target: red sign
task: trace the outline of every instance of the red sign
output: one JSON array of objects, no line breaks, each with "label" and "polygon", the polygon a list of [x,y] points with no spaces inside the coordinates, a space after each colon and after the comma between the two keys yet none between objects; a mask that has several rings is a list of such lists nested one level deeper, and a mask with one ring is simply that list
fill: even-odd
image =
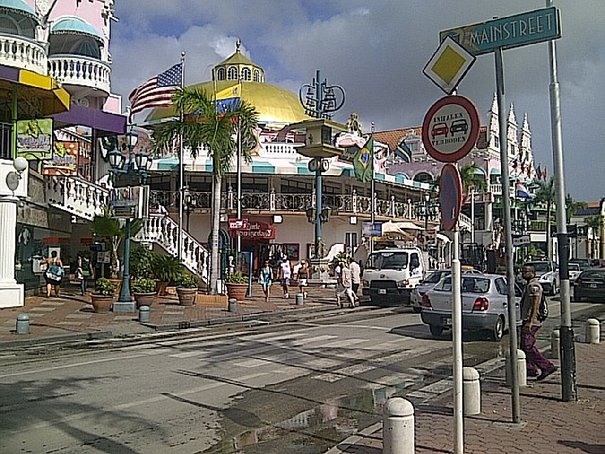
[{"label": "red sign", "polygon": [[445,164],[442,169],[440,179],[440,189],[439,193],[442,229],[449,231],[454,230],[456,226],[460,212],[462,201],[462,187],[460,175],[456,166],[452,164]]},{"label": "red sign", "polygon": [[268,224],[261,222],[253,222],[249,224],[249,230],[241,230],[239,234],[241,238],[254,239],[275,239],[276,232],[274,227]]},{"label": "red sign", "polygon": [[234,230],[239,231],[248,230],[250,225],[248,219],[246,218],[238,219],[234,218],[230,218],[228,221],[228,226],[229,230]]},{"label": "red sign", "polygon": [[456,95],[443,97],[431,106],[424,118],[422,129],[422,138],[425,149],[430,156],[441,162],[454,162],[466,156],[475,145],[479,134],[479,116],[476,108],[470,100],[464,97]]}]

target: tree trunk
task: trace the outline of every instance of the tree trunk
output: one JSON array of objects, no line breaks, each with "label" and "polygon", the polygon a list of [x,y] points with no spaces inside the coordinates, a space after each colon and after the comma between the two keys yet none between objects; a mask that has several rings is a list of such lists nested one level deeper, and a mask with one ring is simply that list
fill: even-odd
[{"label": "tree trunk", "polygon": [[209,283],[210,294],[217,294],[219,290],[218,288],[219,268],[219,241],[220,219],[221,197],[222,177],[215,171],[213,178],[213,189],[212,214],[212,223],[210,247],[211,247],[211,261]]},{"label": "tree trunk", "polygon": [[547,260],[550,261],[552,260],[552,252],[551,229],[551,204],[550,200],[547,204],[546,224],[546,250]]}]

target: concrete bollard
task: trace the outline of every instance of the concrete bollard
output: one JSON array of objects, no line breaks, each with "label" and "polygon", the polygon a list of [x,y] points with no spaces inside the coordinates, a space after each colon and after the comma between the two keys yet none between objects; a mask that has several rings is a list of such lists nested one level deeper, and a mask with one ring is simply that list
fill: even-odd
[{"label": "concrete bollard", "polygon": [[17,315],[16,328],[16,333],[19,334],[28,334],[30,333],[29,328],[29,315],[26,313],[21,313]]},{"label": "concrete bollard", "polygon": [[385,406],[383,418],[383,454],[415,454],[414,416],[414,408],[412,403],[400,397],[389,398]]},{"label": "concrete bollard", "polygon": [[[525,352],[519,349],[517,352],[517,365],[519,386],[523,387],[527,386],[527,380],[526,357]],[[505,379],[508,386],[512,386],[511,370],[511,366],[510,355],[507,354],[506,356]]]},{"label": "concrete bollard", "polygon": [[481,403],[480,376],[477,370],[472,367],[463,367],[463,401],[464,415],[467,416],[480,414],[481,410]]},{"label": "concrete bollard", "polygon": [[585,332],[586,343],[593,344],[600,344],[600,324],[599,320],[592,318],[586,320],[586,328],[585,326],[586,334]]},{"label": "concrete bollard", "polygon": [[146,305],[144,305],[139,308],[139,322],[142,323],[148,323],[150,320],[150,307]]},{"label": "concrete bollard", "polygon": [[302,293],[297,293],[296,296],[296,305],[301,306],[304,304],[304,294]]},{"label": "concrete bollard", "polygon": [[560,330],[558,329],[554,329],[551,334],[551,348],[550,357],[554,359],[559,359],[560,353]]},{"label": "concrete bollard", "polygon": [[233,312],[237,312],[237,299],[233,298],[229,298],[228,301],[228,312],[233,313]]}]

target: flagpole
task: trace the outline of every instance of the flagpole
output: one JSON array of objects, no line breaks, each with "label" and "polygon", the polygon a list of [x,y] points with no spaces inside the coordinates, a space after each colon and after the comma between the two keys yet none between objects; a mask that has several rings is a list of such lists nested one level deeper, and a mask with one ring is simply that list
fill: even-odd
[{"label": "flagpole", "polygon": [[[370,253],[374,253],[374,242],[373,235],[375,219],[375,189],[374,166],[374,145],[372,140],[370,152],[371,178],[371,218],[370,241]],[[373,121],[371,124],[371,136],[373,137],[375,126]]]},{"label": "flagpole", "polygon": [[[179,208],[178,231],[178,237],[177,246],[178,250],[177,255],[179,261],[182,261],[182,257],[183,253],[182,249],[183,241],[183,226],[184,204],[184,190],[185,192],[184,183],[184,156],[183,137],[181,133],[179,140]],[[181,89],[184,88],[185,64],[185,54],[184,50],[181,54]],[[182,106],[179,113],[179,120],[182,126],[184,119],[184,114]]]}]

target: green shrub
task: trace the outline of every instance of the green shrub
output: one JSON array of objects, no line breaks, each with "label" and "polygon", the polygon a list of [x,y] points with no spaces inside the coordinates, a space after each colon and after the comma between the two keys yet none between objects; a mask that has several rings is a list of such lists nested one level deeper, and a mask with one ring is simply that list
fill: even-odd
[{"label": "green shrub", "polygon": [[113,296],[117,288],[115,284],[108,279],[104,278],[96,279],[95,287],[96,293],[101,295],[108,296]]},{"label": "green shrub", "polygon": [[131,250],[130,261],[130,274],[138,278],[153,278],[153,262],[157,254],[155,254],[145,246],[139,245]]},{"label": "green shrub", "polygon": [[244,274],[240,271],[236,271],[232,273],[229,273],[226,277],[226,283],[241,284],[248,284],[248,276]]},{"label": "green shrub", "polygon": [[139,277],[134,280],[131,287],[133,292],[138,293],[151,293],[155,292],[156,286],[156,282],[154,279],[150,279]]},{"label": "green shrub", "polygon": [[197,278],[196,277],[192,275],[184,272],[176,282],[177,289],[178,288],[197,288],[199,287],[199,283]]},{"label": "green shrub", "polygon": [[168,255],[154,254],[152,265],[152,274],[155,279],[162,282],[166,282],[170,285],[175,284],[180,279],[184,272],[184,269],[178,258]]}]

